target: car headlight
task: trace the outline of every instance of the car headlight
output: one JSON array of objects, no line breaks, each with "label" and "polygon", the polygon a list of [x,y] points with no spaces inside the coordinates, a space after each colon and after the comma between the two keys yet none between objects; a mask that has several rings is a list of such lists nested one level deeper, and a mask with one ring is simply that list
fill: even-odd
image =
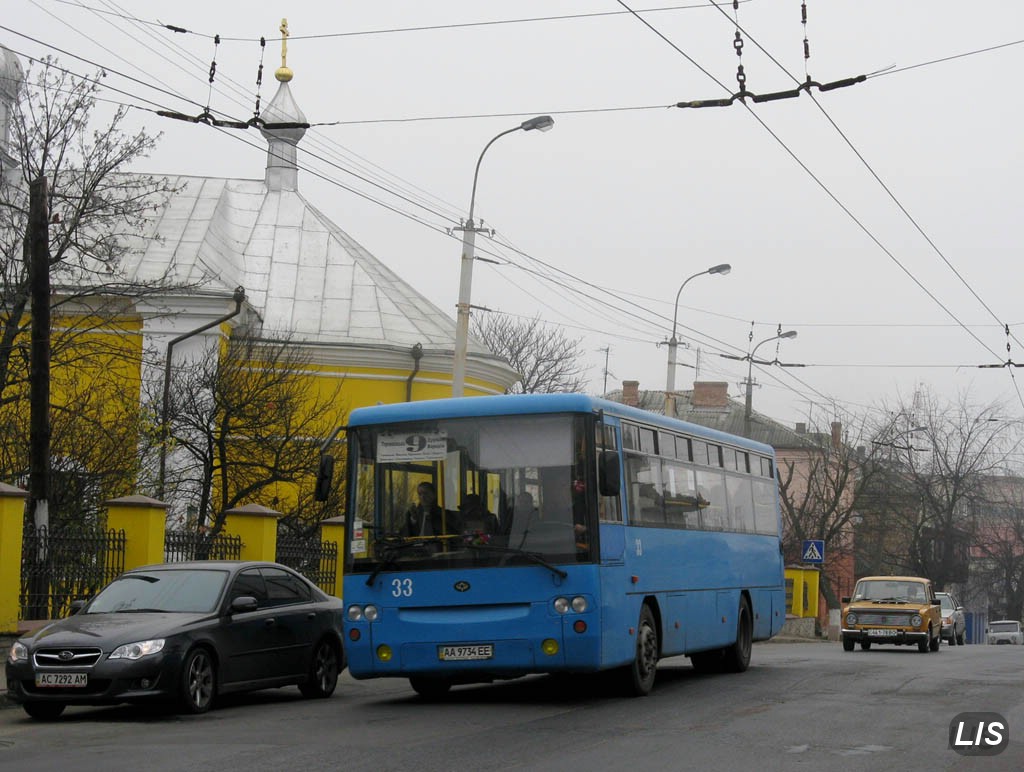
[{"label": "car headlight", "polygon": [[919,614],[914,614],[910,619],[910,623],[912,627],[917,627],[921,626],[923,619]]},{"label": "car headlight", "polygon": [[850,626],[857,624],[857,614],[853,612],[848,612],[845,619],[847,625]]},{"label": "car headlight", "polygon": [[14,664],[20,661],[28,661],[28,648],[20,642],[16,641],[12,645],[9,650],[7,659],[8,663]]},{"label": "car headlight", "polygon": [[137,660],[145,656],[156,654],[164,649],[165,639],[154,639],[144,641],[126,644],[118,647],[110,654],[108,659],[120,659]]}]

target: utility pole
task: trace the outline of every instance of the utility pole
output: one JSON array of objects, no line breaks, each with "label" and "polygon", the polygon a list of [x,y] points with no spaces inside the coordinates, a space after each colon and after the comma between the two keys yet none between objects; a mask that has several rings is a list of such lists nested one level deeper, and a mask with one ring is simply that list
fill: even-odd
[{"label": "utility pole", "polygon": [[[43,176],[30,183],[29,215],[23,255],[28,270],[31,320],[30,357],[29,511],[37,534],[41,537],[49,522],[48,500],[50,489],[50,299],[48,215],[47,209],[48,187],[47,177]],[[49,618],[48,579],[44,572],[37,571],[29,591],[29,618]],[[40,538],[35,541],[39,549],[28,558],[43,566],[46,559],[46,539]]]},{"label": "utility pole", "polygon": [[47,207],[48,183],[45,175],[30,183],[29,217],[25,245],[25,258],[28,265],[31,305],[30,400],[30,490],[29,502],[36,528],[48,525],[48,503],[50,468],[50,446],[51,432],[49,410],[50,404],[50,295],[48,218]]}]

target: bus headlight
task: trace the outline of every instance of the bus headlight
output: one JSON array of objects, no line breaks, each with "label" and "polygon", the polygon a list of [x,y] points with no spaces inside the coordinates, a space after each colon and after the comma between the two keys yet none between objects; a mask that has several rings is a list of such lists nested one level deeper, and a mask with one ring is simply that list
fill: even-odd
[{"label": "bus headlight", "polygon": [[386,644],[382,644],[377,647],[376,652],[380,661],[387,662],[391,660],[393,655],[391,647]]},{"label": "bus headlight", "polygon": [[368,622],[375,622],[379,617],[379,611],[377,607],[368,603],[365,607],[357,605],[349,606],[347,610],[347,617],[349,621],[356,622],[364,620]]},{"label": "bus headlight", "polygon": [[551,656],[557,654],[559,650],[559,645],[557,641],[553,639],[545,639],[542,643],[541,648],[544,654]]},{"label": "bus headlight", "polygon": [[845,621],[848,626],[852,626],[857,624],[857,614],[853,612],[849,612],[846,616]]},{"label": "bus headlight", "polygon": [[575,613],[582,613],[586,611],[588,607],[588,603],[585,597],[581,596],[575,596],[570,600],[564,597],[560,597],[556,598],[553,604],[557,613],[562,614],[569,613],[570,610]]}]

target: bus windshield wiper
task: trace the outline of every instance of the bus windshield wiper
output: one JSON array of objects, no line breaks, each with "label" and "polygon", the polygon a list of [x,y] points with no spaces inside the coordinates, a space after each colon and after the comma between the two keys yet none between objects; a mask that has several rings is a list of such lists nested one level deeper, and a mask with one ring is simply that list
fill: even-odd
[{"label": "bus windshield wiper", "polygon": [[521,555],[533,562],[546,568],[558,576],[563,579],[568,576],[567,572],[553,565],[537,553],[524,550],[517,548],[486,544],[468,544],[467,546],[472,549],[484,551],[490,551],[504,554]]},{"label": "bus windshield wiper", "polygon": [[375,569],[369,576],[366,581],[366,586],[372,586],[374,581],[380,573],[388,568],[396,566],[396,559],[399,553],[414,547],[420,547],[430,544],[440,544],[444,541],[438,537],[428,539],[418,538],[412,539],[395,543],[388,543],[384,546],[380,561]]}]

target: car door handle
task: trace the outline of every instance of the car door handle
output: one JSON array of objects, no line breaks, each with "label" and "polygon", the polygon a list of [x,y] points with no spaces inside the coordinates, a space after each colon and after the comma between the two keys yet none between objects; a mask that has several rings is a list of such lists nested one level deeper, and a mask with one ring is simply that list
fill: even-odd
[{"label": "car door handle", "polygon": [[265,620],[265,626],[267,627],[271,627],[276,625],[276,619],[274,618],[269,618]]}]

